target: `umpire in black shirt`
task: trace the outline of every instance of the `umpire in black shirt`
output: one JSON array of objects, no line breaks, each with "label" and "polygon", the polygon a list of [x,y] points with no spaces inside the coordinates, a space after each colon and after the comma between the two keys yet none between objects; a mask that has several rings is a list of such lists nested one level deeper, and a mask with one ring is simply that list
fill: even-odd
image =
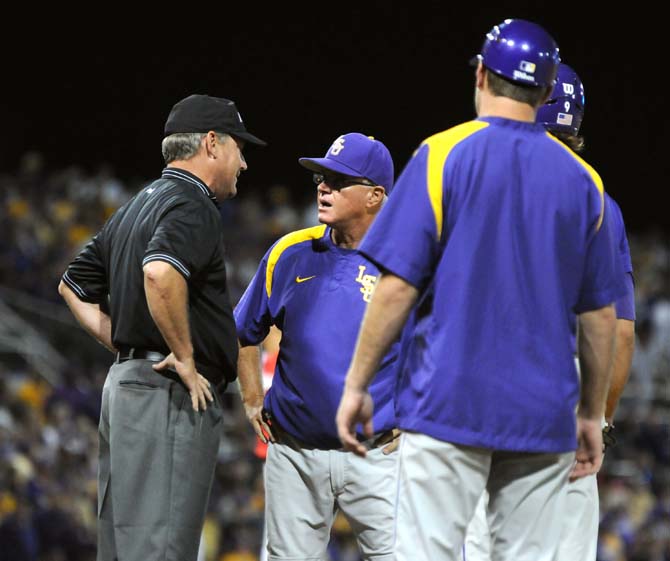
[{"label": "umpire in black shirt", "polygon": [[166,166],[162,175],[115,212],[66,269],[58,290],[83,328],[116,355],[103,388],[99,436],[98,523],[98,561],[195,561],[212,484],[222,424],[221,402],[217,391],[236,378],[237,339],[226,277],[222,223],[217,201],[235,196],[237,177],[248,168],[242,152],[245,143],[266,144],[247,131],[233,100],[193,94],[175,104],[166,120],[162,151]]}]

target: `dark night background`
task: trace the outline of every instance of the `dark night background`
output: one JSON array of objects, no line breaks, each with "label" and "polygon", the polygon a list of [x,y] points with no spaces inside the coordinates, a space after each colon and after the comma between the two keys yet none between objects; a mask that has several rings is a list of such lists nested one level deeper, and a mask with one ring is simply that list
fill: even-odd
[{"label": "dark night background", "polygon": [[337,135],[356,130],[384,140],[394,156],[397,175],[415,147],[424,137],[473,117],[473,72],[466,62],[479,49],[487,30],[507,17],[529,18],[543,25],[559,43],[563,60],[575,68],[586,85],[586,114],[582,128],[588,146],[583,156],[601,174],[607,190],[620,204],[629,230],[670,229],[667,207],[656,200],[663,195],[667,167],[667,88],[661,85],[667,51],[658,13],[637,2],[632,13],[616,12],[609,5],[564,3],[460,4],[453,6],[446,2],[326,3],[281,6],[250,3],[248,8],[223,6],[209,21],[201,4],[182,11],[200,18],[193,23],[178,13],[141,27],[128,18],[116,25],[105,14],[67,29],[50,22],[18,41],[4,37],[2,122],[4,127],[0,172],[13,172],[27,149],[39,149],[52,169],[78,163],[91,169],[106,161],[120,178],[148,180],[159,174],[163,166],[160,148],[164,121],[173,103],[192,92],[234,98],[249,130],[269,142],[267,149],[250,148],[246,152],[249,170],[239,181],[239,198],[248,189],[262,189],[273,183],[286,183],[301,197],[312,189],[309,175],[296,163],[299,156],[321,156]]}]

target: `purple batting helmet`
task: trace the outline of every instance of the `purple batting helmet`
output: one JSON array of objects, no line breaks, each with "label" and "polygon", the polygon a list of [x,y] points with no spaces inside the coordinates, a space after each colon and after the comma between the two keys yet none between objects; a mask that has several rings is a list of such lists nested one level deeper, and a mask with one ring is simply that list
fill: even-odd
[{"label": "purple batting helmet", "polygon": [[568,65],[560,63],[555,86],[549,100],[537,110],[536,121],[542,124],[550,131],[568,133],[577,136],[584,116],[585,97],[583,84],[576,72]]},{"label": "purple batting helmet", "polygon": [[552,37],[538,24],[523,19],[506,19],[500,24],[493,27],[487,34],[480,53],[473,58],[471,62],[481,61],[486,68],[516,83],[532,86],[554,86],[558,66],[560,59],[558,46]]}]

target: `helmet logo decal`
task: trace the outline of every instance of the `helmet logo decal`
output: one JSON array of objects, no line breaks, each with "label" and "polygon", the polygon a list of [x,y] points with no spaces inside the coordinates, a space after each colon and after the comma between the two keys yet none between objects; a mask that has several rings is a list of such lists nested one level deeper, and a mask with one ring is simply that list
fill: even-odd
[{"label": "helmet logo decal", "polygon": [[338,137],[333,143],[330,149],[330,153],[335,156],[339,155],[339,153],[343,150],[344,146],[345,139],[342,137]]},{"label": "helmet logo decal", "polygon": [[514,79],[524,81],[535,82],[535,78],[533,75],[536,69],[536,64],[532,62],[523,60],[519,61],[519,70],[514,70],[513,75]]},{"label": "helmet logo decal", "polygon": [[562,125],[571,126],[572,124],[573,119],[573,115],[564,113],[558,113],[556,121],[556,123]]},{"label": "helmet logo decal", "polygon": [[534,73],[536,69],[536,64],[532,62],[521,60],[519,64],[519,67],[521,71],[529,73]]},{"label": "helmet logo decal", "polygon": [[574,95],[575,91],[574,88],[574,84],[565,82],[562,84],[564,93],[571,96]]}]

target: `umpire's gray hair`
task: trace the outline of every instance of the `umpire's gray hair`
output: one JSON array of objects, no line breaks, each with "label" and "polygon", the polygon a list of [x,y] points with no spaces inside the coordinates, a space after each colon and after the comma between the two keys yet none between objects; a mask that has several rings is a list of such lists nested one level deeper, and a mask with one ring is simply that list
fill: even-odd
[{"label": "umpire's gray hair", "polygon": [[[162,154],[166,164],[179,160],[188,160],[197,154],[201,146],[202,140],[208,133],[175,133],[164,138],[162,142]],[[218,140],[222,143],[227,142],[230,136],[224,133],[216,133]]]}]

